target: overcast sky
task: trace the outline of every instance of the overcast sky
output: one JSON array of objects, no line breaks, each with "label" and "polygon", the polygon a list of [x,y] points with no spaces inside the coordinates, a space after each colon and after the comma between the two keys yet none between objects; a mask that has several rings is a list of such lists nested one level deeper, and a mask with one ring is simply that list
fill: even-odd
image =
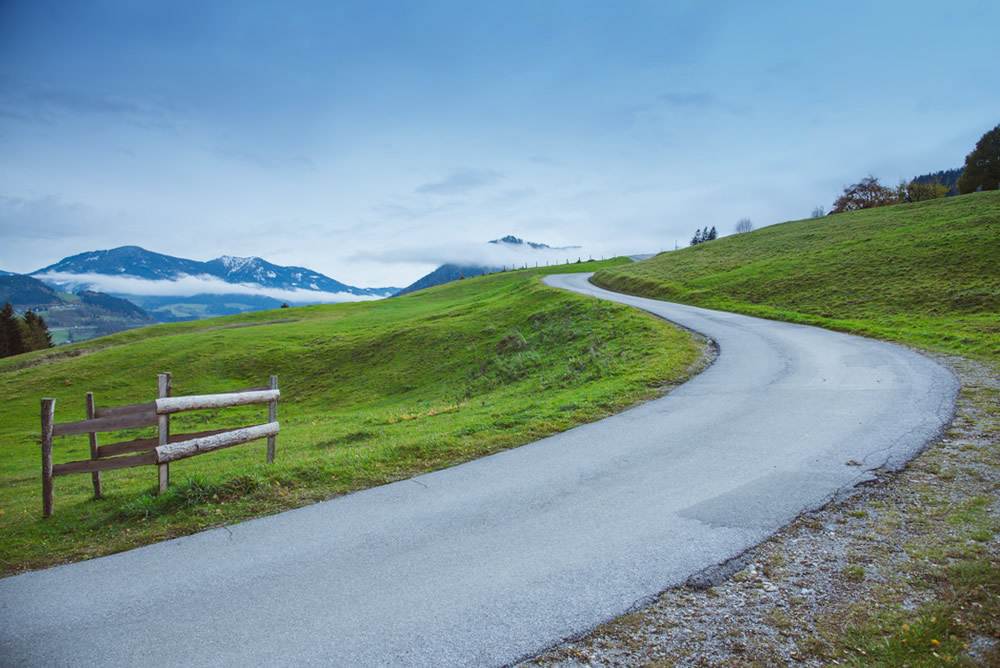
[{"label": "overcast sky", "polygon": [[578,0],[358,1],[0,0],[0,269],[28,273],[74,253],[127,245],[199,260],[226,255],[257,255],[277,264],[304,266],[357,286],[406,285],[442,262],[459,259],[469,248],[507,234],[556,246],[582,245],[584,255],[653,252],[686,244],[697,227],[714,226],[727,235],[744,215],[759,226],[807,217],[817,204],[828,208],[844,186],[870,173],[891,185],[920,173],[961,166],[980,135],[1000,123],[1000,3],[968,1],[697,2]]}]

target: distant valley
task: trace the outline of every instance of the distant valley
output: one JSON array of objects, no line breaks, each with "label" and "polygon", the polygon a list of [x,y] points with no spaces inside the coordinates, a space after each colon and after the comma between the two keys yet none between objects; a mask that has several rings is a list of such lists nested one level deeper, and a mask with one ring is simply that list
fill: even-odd
[{"label": "distant valley", "polygon": [[81,341],[139,327],[156,324],[157,320],[141,308],[128,300],[98,292],[83,290],[76,293],[58,292],[41,281],[31,277],[3,272],[0,276],[0,305],[8,302],[20,313],[30,309],[45,319],[55,345]]},{"label": "distant valley", "polygon": [[92,251],[65,258],[57,263],[35,271],[31,275],[58,289],[70,291],[86,288],[101,288],[104,292],[125,298],[148,311],[160,322],[182,321],[276,308],[284,304],[293,305],[387,297],[397,292],[399,288],[360,288],[348,285],[306,268],[278,266],[258,257],[224,256],[205,262],[156,253],[136,246],[126,246],[108,250]]},{"label": "distant valley", "polygon": [[71,256],[26,275],[0,270],[0,305],[9,301],[19,313],[30,309],[45,318],[57,344],[80,341],[151,324],[215,317],[296,305],[384,298],[396,293],[399,287],[361,288],[348,285],[306,268],[278,266],[257,257],[248,258],[225,256],[203,262],[156,253],[136,246],[125,246],[108,250],[91,251]]},{"label": "distant valley", "polygon": [[[79,253],[25,275],[0,270],[0,305],[9,300],[20,313],[29,309],[46,318],[57,344],[80,341],[158,322],[186,321],[308,304],[379,299],[407,293],[467,277],[501,271],[515,266],[514,261],[446,263],[406,287],[361,288],[343,283],[308,268],[278,266],[258,257],[222,256],[206,262],[156,253],[137,246],[123,247]],[[561,251],[573,248],[555,248],[509,235],[489,242],[503,253],[517,253],[521,262],[547,251]]]}]

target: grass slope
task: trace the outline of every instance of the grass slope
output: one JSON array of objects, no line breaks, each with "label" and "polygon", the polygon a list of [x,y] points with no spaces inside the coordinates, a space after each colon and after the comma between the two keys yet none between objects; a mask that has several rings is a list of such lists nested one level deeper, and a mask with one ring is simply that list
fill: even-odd
[{"label": "grass slope", "polygon": [[[701,353],[691,337],[639,311],[544,287],[539,274],[612,267],[623,260],[497,274],[460,281],[403,297],[376,302],[304,307],[144,328],[51,351],[32,353],[0,361],[2,419],[0,423],[0,574],[93,557],[243,519],[268,514],[469,460],[594,420],[662,392],[666,384],[682,380]],[[154,466],[103,473],[105,498],[93,501],[89,474],[55,479],[55,516],[43,521],[40,510],[39,398],[55,396],[57,423],[84,418],[84,392],[93,390],[98,406],[148,401],[155,396],[157,372],[173,371],[174,395],[212,393],[261,384],[271,374],[279,375],[282,394],[277,460],[273,467],[264,465],[264,441],[180,461],[171,467],[172,486],[167,494],[156,496]],[[176,415],[171,424],[174,434],[264,421],[266,406]],[[55,463],[89,458],[86,437],[56,439]],[[101,436],[103,444],[152,434],[148,429]]]},{"label": "grass slope", "polygon": [[[815,642],[802,641],[798,661],[828,665],[833,657],[850,665],[986,665],[995,656],[1000,614],[1000,486],[992,476],[1000,454],[1000,316],[1000,192],[989,192],[942,200],[863,211],[778,225],[659,256],[641,264],[604,269],[594,281],[611,289],[719,309],[816,325],[885,339],[976,359],[987,371],[985,382],[966,383],[961,400],[966,415],[975,407],[975,424],[953,429],[945,440],[915,461],[899,484],[906,521],[924,535],[899,547],[906,551],[907,566],[890,585],[872,589],[868,598],[846,608],[832,607],[813,634]],[[954,439],[970,441],[961,448],[972,450],[978,466],[948,466],[958,456],[948,448]],[[864,568],[854,565],[844,575],[849,580],[864,579]],[[931,599],[916,609],[907,608],[907,601]]]},{"label": "grass slope", "polygon": [[623,292],[776,319],[787,320],[907,343],[938,351],[961,354],[996,362],[1000,355],[1000,192],[987,193],[868,210],[776,225],[665,254],[642,263],[603,270],[594,279],[599,285]]}]

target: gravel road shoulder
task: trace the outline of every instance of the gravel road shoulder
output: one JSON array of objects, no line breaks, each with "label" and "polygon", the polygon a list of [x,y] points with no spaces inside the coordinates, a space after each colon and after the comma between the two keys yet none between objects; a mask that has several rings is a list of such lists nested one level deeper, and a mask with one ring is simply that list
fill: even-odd
[{"label": "gravel road shoulder", "polygon": [[[1000,384],[994,369],[962,358],[936,357],[951,367],[963,385],[952,429],[900,472],[855,489],[853,495],[802,517],[738,559],[691,578],[686,586],[665,591],[653,604],[605,624],[584,637],[564,643],[522,665],[603,666],[708,666],[877,664],[861,641],[867,629],[883,635],[886,646],[892,645],[938,603],[948,605],[952,656],[936,644],[922,655],[940,665],[1000,665],[1000,585],[994,577],[1000,572]],[[956,594],[955,565],[973,564],[987,574],[986,581]]]}]

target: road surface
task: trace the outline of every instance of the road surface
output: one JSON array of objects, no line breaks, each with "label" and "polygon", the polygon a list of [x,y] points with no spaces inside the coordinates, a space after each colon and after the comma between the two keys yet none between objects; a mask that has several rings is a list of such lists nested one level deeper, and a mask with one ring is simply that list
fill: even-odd
[{"label": "road surface", "polygon": [[622,414],[474,462],[304,508],[94,560],[0,580],[0,661],[3,665],[316,666],[498,666],[517,661],[619,615],[707,567],[724,562],[760,542],[804,510],[813,509],[882,468],[900,468],[951,420],[958,384],[949,372],[922,356],[893,345],[817,329],[607,293],[588,284],[586,274],[546,278],[547,283],[639,306],[713,338],[720,348],[715,365],[665,397]]}]

